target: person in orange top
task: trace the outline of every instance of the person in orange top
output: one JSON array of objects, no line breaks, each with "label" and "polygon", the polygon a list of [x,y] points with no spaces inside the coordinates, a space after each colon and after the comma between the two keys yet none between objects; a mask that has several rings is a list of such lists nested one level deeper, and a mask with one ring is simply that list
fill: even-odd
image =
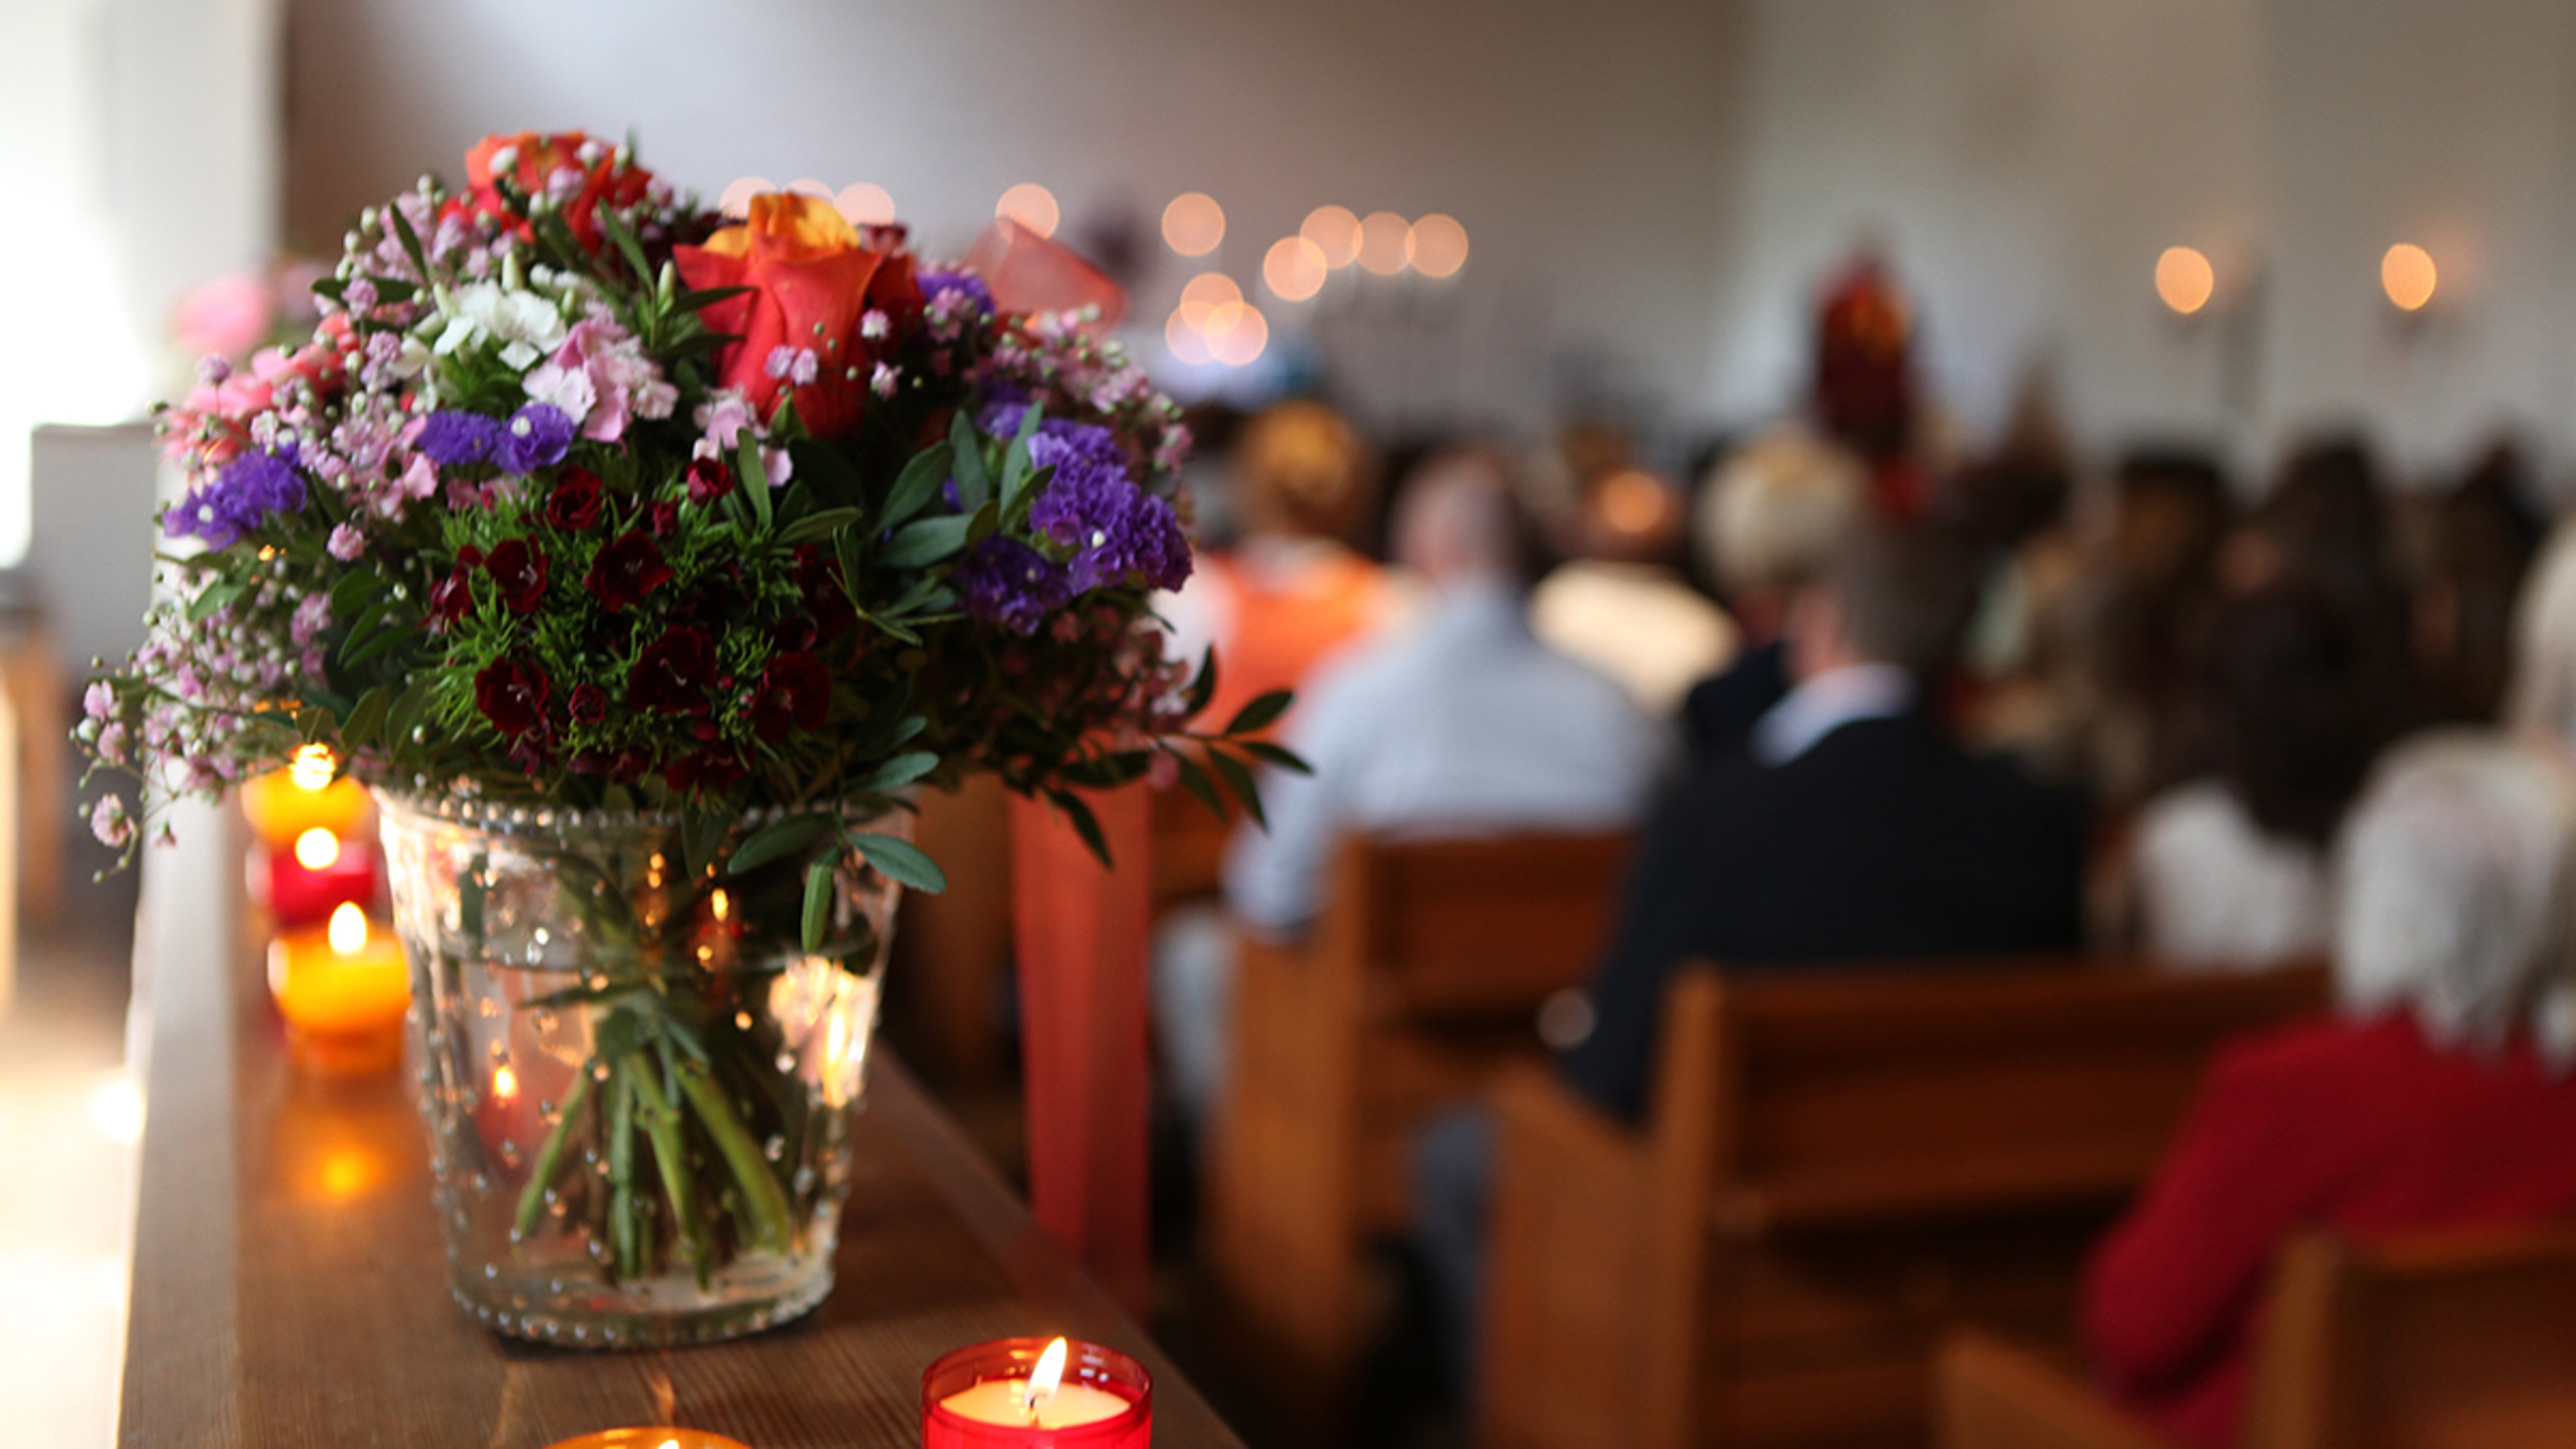
[{"label": "person in orange top", "polygon": [[1374,494],[1370,461],[1356,433],[1341,416],[1321,403],[1300,400],[1278,404],[1246,425],[1235,466],[1243,537],[1232,550],[1201,556],[1186,587],[1161,601],[1175,652],[1193,660],[1213,645],[1219,670],[1218,687],[1202,720],[1220,727],[1246,704],[1272,690],[1295,688],[1318,659],[1383,624],[1393,611],[1393,592],[1380,567],[1354,551],[1346,541],[1369,511]]}]

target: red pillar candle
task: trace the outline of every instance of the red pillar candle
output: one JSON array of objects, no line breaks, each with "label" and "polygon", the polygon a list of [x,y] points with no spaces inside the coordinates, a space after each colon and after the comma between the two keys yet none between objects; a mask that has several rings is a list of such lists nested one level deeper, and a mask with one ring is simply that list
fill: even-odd
[{"label": "red pillar candle", "polygon": [[978,1344],[952,1352],[932,1364],[922,1378],[923,1449],[1148,1449],[1151,1436],[1151,1381],[1143,1366],[1125,1354],[1094,1344],[1059,1339],[1013,1338]]}]

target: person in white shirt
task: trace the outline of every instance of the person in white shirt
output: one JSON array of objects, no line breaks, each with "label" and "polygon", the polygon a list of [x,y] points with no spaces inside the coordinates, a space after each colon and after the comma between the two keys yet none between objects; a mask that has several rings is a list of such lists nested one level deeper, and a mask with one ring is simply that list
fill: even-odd
[{"label": "person in white shirt", "polygon": [[1685,504],[1674,486],[1640,468],[1620,468],[1589,479],[1570,529],[1571,557],[1551,571],[1532,592],[1529,610],[1533,632],[1544,642],[1605,672],[1626,687],[1643,711],[1655,719],[1673,718],[1693,684],[1727,667],[1737,650],[1736,626],[1723,609],[1688,583],[1675,563],[1684,537]]},{"label": "person in white shirt", "polygon": [[[1270,829],[1239,829],[1224,864],[1225,903],[1235,927],[1287,939],[1300,934],[1320,910],[1330,852],[1352,834],[1462,835],[1538,829],[1591,830],[1623,827],[1639,815],[1670,752],[1662,734],[1609,678],[1538,643],[1529,630],[1519,578],[1524,556],[1519,516],[1500,455],[1476,448],[1437,455],[1418,470],[1398,505],[1393,540],[1397,559],[1424,587],[1423,604],[1408,624],[1349,650],[1319,668],[1284,742],[1314,768],[1306,777],[1272,769],[1261,781]],[[1173,1088],[1185,1111],[1202,1115],[1226,1068],[1234,955],[1227,927],[1203,917],[1176,917],[1157,939],[1156,1021]]]}]

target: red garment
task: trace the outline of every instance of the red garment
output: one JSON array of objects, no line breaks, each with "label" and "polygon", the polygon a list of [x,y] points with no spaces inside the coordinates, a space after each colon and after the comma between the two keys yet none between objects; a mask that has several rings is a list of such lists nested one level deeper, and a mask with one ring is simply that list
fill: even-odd
[{"label": "red garment", "polygon": [[2096,1251],[2083,1312],[2095,1360],[2116,1396],[2190,1445],[2222,1449],[2234,1442],[2266,1285],[2278,1250],[2299,1229],[2320,1225],[2364,1240],[2412,1230],[2508,1225],[2576,1213],[2576,1079],[2550,1076],[2526,1041],[2494,1055],[2440,1049],[2427,1041],[2411,1014],[2400,1012],[2373,1020],[2309,1022],[2252,1037],[2222,1052],[2177,1143],[2137,1205]]},{"label": "red garment", "polygon": [[1318,659],[1382,624],[1391,609],[1388,586],[1379,567],[1356,554],[1336,553],[1311,560],[1294,569],[1268,574],[1245,568],[1222,554],[1201,557],[1193,585],[1218,591],[1229,601],[1230,625],[1215,642],[1219,685],[1200,721],[1201,728],[1221,728],[1236,712],[1266,692],[1298,688]]}]

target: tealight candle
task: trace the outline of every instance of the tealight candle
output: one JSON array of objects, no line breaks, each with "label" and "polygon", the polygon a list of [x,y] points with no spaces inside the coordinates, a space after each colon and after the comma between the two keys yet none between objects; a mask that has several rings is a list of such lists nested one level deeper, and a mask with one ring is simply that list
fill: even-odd
[{"label": "tealight candle", "polygon": [[400,1029],[409,1001],[409,974],[400,945],[389,933],[371,927],[362,908],[343,902],[323,927],[303,927],[283,932],[270,944],[268,982],[299,1058],[325,1071],[377,1071],[394,1065],[400,1058]]},{"label": "tealight candle", "polygon": [[355,833],[370,805],[365,789],[353,779],[334,779],[335,762],[327,747],[309,744],[298,751],[289,767],[246,781],[241,788],[242,810],[263,844],[273,851],[290,851],[305,832],[321,828],[344,841]]},{"label": "tealight candle", "polygon": [[936,1362],[923,1375],[923,1449],[1143,1449],[1151,1443],[1151,1379],[1133,1358],[1094,1344],[1019,1337],[959,1349]]},{"label": "tealight candle", "polygon": [[255,870],[253,880],[264,884],[264,901],[278,926],[291,926],[326,920],[340,904],[355,902],[363,907],[376,899],[379,885],[379,857],[375,849],[363,840],[345,839],[317,826],[298,836],[291,851],[263,850],[265,870]]},{"label": "tealight candle", "polygon": [[737,1440],[699,1430],[674,1427],[643,1427],[612,1429],[557,1442],[548,1449],[749,1449]]}]

